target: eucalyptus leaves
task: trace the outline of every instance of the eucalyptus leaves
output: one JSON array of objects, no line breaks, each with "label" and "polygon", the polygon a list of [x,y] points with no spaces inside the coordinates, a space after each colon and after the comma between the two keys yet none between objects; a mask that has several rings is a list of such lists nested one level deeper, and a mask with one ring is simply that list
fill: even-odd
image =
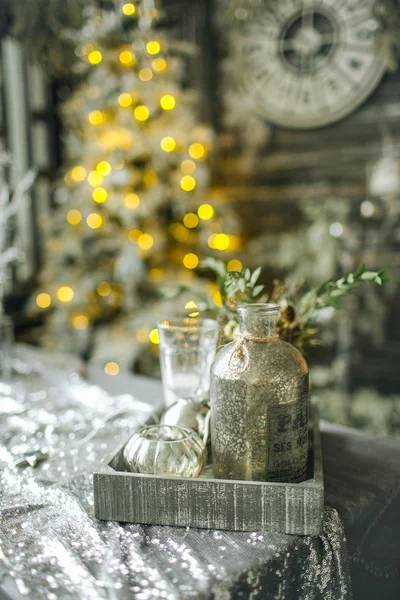
[{"label": "eucalyptus leaves", "polygon": [[205,291],[191,290],[186,286],[182,286],[171,294],[171,290],[167,295],[177,296],[185,292],[192,291],[196,299],[196,304],[202,315],[216,316],[224,328],[225,337],[231,340],[238,325],[236,310],[237,304],[271,302],[281,305],[281,315],[279,325],[279,336],[303,351],[306,346],[320,344],[317,335],[318,331],[314,326],[320,310],[331,307],[337,310],[343,297],[352,293],[362,285],[372,283],[381,285],[388,281],[384,270],[378,271],[368,271],[363,264],[354,272],[350,272],[337,280],[328,280],[315,289],[308,289],[305,282],[298,283],[288,280],[275,280],[270,294],[265,293],[265,286],[259,283],[261,266],[252,271],[246,267],[240,272],[228,272],[227,267],[223,261],[208,257],[200,266],[215,273],[221,301],[218,307],[214,301],[213,297]]}]

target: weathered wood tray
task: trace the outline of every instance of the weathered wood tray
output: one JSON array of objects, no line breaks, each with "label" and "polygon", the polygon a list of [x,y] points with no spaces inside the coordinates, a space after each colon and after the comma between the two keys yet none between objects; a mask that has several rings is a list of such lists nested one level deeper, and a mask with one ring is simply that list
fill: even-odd
[{"label": "weathered wood tray", "polygon": [[124,446],[128,440],[94,474],[94,514],[98,519],[149,524],[155,524],[241,531],[266,531],[305,535],[316,535],[321,534],[324,493],[318,405],[311,401],[311,426],[309,432],[309,478],[300,483],[255,482],[213,479],[210,464],[200,478],[168,477],[124,472],[122,456]]}]

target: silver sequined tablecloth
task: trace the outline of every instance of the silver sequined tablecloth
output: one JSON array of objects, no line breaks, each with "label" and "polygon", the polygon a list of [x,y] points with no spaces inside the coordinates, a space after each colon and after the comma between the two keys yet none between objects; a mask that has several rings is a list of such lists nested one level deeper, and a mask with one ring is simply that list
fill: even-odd
[{"label": "silver sequined tablecloth", "polygon": [[[98,387],[85,382],[78,374],[79,364],[67,358],[48,355],[20,346],[15,364],[19,374],[12,383],[0,383],[0,458],[1,464],[0,533],[0,596],[6,589],[11,596],[40,600],[161,599],[211,598],[217,600],[257,598],[269,600],[346,600],[351,598],[351,590],[346,545],[342,524],[335,510],[325,508],[323,535],[315,538],[270,534],[259,532],[241,533],[102,522],[93,518],[92,472],[97,461],[111,452],[122,437],[126,437],[136,424],[145,420],[151,410],[147,404],[126,394],[113,397]],[[9,465],[17,457],[37,448],[66,448],[38,468],[18,469]],[[112,418],[85,446],[71,450],[71,446],[116,411],[125,409],[132,412]]]}]

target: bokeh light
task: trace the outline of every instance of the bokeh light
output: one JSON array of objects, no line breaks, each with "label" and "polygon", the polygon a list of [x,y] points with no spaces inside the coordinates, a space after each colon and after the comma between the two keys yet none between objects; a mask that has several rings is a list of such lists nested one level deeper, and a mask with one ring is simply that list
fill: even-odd
[{"label": "bokeh light", "polygon": [[77,316],[73,317],[72,322],[74,328],[80,330],[84,330],[88,328],[89,322],[87,316],[83,315],[75,315]]},{"label": "bokeh light", "polygon": [[149,41],[146,46],[147,52],[151,55],[155,55],[159,53],[161,49],[159,42],[152,40],[154,41]]},{"label": "bokeh light", "polygon": [[75,182],[79,182],[83,181],[86,177],[86,169],[82,166],[75,166],[71,171],[71,177]]},{"label": "bokeh light", "polygon": [[98,174],[102,176],[106,176],[110,174],[112,169],[112,168],[109,162],[105,161],[100,161],[97,165],[96,170]]},{"label": "bokeh light", "polygon": [[230,240],[229,236],[223,233],[220,233],[215,236],[214,241],[214,245],[215,249],[223,251],[224,250],[228,249],[230,245]]},{"label": "bokeh light", "polygon": [[176,147],[176,141],[173,137],[169,136],[163,137],[160,143],[161,148],[166,152],[172,152]]},{"label": "bokeh light", "polygon": [[194,143],[190,145],[189,150],[189,155],[194,159],[200,159],[204,156],[205,152],[205,149],[203,145],[199,143]]},{"label": "bokeh light", "polygon": [[154,344],[159,344],[159,338],[158,329],[153,329],[152,331],[151,329],[149,336],[149,340]]},{"label": "bokeh light", "polygon": [[176,105],[176,100],[174,96],[169,94],[162,96],[160,100],[160,104],[161,108],[167,111],[170,110],[174,109]]},{"label": "bokeh light", "polygon": [[36,303],[38,307],[43,309],[48,308],[51,304],[51,298],[49,294],[45,293],[39,293],[36,298]]},{"label": "bokeh light", "polygon": [[195,187],[196,185],[196,181],[194,177],[190,175],[186,175],[181,178],[180,182],[180,186],[183,190],[188,192],[192,191]]},{"label": "bokeh light", "polygon": [[80,223],[82,219],[82,216],[79,210],[75,209],[71,209],[67,214],[67,222],[71,224],[72,225],[76,225]]},{"label": "bokeh light", "polygon": [[194,213],[188,213],[184,216],[183,221],[185,227],[190,228],[194,228],[198,225],[199,221],[199,220],[198,216]]},{"label": "bokeh light", "polygon": [[144,68],[140,70],[138,74],[140,80],[144,82],[150,81],[152,79],[153,75],[152,70],[148,68]]},{"label": "bokeh light", "polygon": [[152,67],[156,72],[160,72],[166,69],[167,65],[167,63],[165,59],[163,58],[157,57],[159,58],[155,58],[152,62]]},{"label": "bokeh light", "polygon": [[181,162],[180,168],[181,172],[186,175],[190,175],[194,173],[196,170],[196,165],[193,160],[187,159]]},{"label": "bokeh light", "polygon": [[92,50],[88,55],[88,59],[90,63],[94,65],[99,64],[102,60],[103,57],[102,56],[101,52],[96,50]]},{"label": "bokeh light", "polygon": [[103,176],[102,176],[96,171],[91,171],[88,176],[87,180],[89,184],[93,187],[97,187],[101,185],[103,181]]},{"label": "bokeh light", "polygon": [[135,108],[134,113],[135,118],[139,121],[145,121],[149,118],[150,112],[147,106],[143,105],[140,105]]},{"label": "bokeh light", "polygon": [[107,282],[102,282],[97,285],[96,290],[98,294],[102,297],[106,297],[110,295],[112,291],[112,289],[111,285]]},{"label": "bokeh light", "polygon": [[94,110],[89,113],[88,117],[89,121],[91,124],[96,126],[102,124],[104,121],[104,114],[99,110]]},{"label": "bokeh light", "polygon": [[108,197],[108,193],[106,189],[102,187],[98,187],[93,190],[92,195],[93,199],[98,203],[102,203],[106,201]]},{"label": "bokeh light", "polygon": [[150,234],[144,233],[139,236],[138,240],[138,244],[140,248],[144,250],[148,250],[152,248],[154,244],[154,240],[152,236]]},{"label": "bokeh light", "polygon": [[241,272],[243,268],[243,266],[240,260],[236,259],[231,259],[227,264],[227,271],[230,272]]},{"label": "bokeh light", "polygon": [[71,302],[74,297],[74,292],[72,288],[68,286],[61,286],[57,291],[57,297],[59,301],[66,303]]},{"label": "bokeh light", "polygon": [[108,375],[115,376],[119,374],[120,373],[120,369],[119,365],[115,362],[113,361],[109,361],[104,367],[104,372]]},{"label": "bokeh light", "polygon": [[122,11],[125,16],[131,16],[135,14],[136,10],[136,8],[134,4],[132,3],[125,3],[122,7]]},{"label": "bokeh light", "polygon": [[202,204],[198,209],[198,215],[200,219],[205,220],[209,220],[213,217],[214,213],[214,211],[213,207],[209,204]]},{"label": "bokeh light", "polygon": [[132,210],[137,208],[138,207],[140,203],[140,199],[138,195],[134,193],[128,193],[125,197],[124,199],[124,203],[127,208],[132,209]]},{"label": "bokeh light", "polygon": [[90,213],[87,218],[86,221],[88,226],[93,229],[97,229],[101,227],[103,220],[101,216],[97,213]]},{"label": "bokeh light", "polygon": [[130,107],[133,101],[131,94],[125,92],[121,94],[120,94],[118,98],[118,103],[119,103],[121,107]]},{"label": "bokeh light", "polygon": [[124,50],[120,52],[119,57],[120,62],[125,66],[129,66],[134,64],[135,58],[133,54],[130,50]]},{"label": "bokeh light", "polygon": [[199,262],[199,259],[197,255],[193,253],[189,253],[184,256],[183,261],[184,266],[189,269],[194,269],[198,266]]}]

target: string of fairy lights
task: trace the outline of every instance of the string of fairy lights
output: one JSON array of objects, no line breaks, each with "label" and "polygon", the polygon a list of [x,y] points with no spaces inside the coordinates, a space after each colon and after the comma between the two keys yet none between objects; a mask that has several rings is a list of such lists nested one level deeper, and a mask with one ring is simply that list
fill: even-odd
[{"label": "string of fairy lights", "polygon": [[[127,116],[131,115],[139,128],[143,128],[161,113],[173,114],[180,100],[174,91],[166,89],[160,95],[156,106],[146,103],[135,88],[120,92],[116,99],[117,109],[93,107],[86,116],[86,122],[96,136],[102,148],[110,153],[116,150],[123,152],[128,151],[135,142],[134,130],[127,128]],[[112,183],[108,183],[116,171],[126,168],[125,159],[114,162],[107,156],[88,167],[77,163],[65,173],[64,182],[68,189],[83,184],[89,186],[91,198],[94,203],[89,211],[83,211],[79,205],[69,209],[65,217],[72,230],[79,234],[85,226],[101,235],[107,222],[107,213],[103,209],[110,201]],[[168,49],[162,40],[150,39],[145,43],[146,63],[139,68],[138,59],[133,46],[125,44],[115,50],[103,49],[93,42],[82,45],[80,57],[91,68],[96,68],[110,58],[110,52],[118,69],[129,72],[134,68],[140,82],[146,84],[162,76],[169,69]],[[167,155],[176,155],[179,161],[177,182],[181,191],[189,195],[195,190],[199,182],[198,177],[199,165],[206,160],[211,144],[202,140],[190,140],[188,145],[176,136],[168,134],[159,138],[159,148]],[[215,209],[211,204],[204,202],[182,216],[182,220],[171,223],[168,233],[180,245],[190,242],[192,232],[203,223],[210,222],[215,218]],[[75,290],[69,285],[60,285],[53,294],[42,290],[36,297],[36,305],[42,310],[58,304],[65,305],[74,302]],[[136,245],[142,258],[146,258],[157,242],[153,231],[143,231],[138,227],[132,227],[126,233],[129,242]],[[208,236],[207,242],[210,249],[223,252],[228,250],[234,252],[240,249],[241,242],[239,236],[216,231]],[[122,196],[122,205],[131,212],[139,210],[145,201],[140,190],[131,185]],[[103,280],[95,287],[99,298],[112,298],[115,307],[122,303],[122,292],[113,290],[115,285]],[[136,333],[136,338],[139,343],[159,344],[157,329],[140,328]],[[197,269],[200,259],[196,252],[190,251],[180,255],[181,265],[189,272]],[[91,319],[89,314],[72,312],[71,325],[75,330],[83,330],[89,327]],[[145,168],[143,175],[143,185],[145,190],[152,188],[159,180],[157,169]],[[140,6],[133,3],[125,3],[120,7],[125,18],[140,17]],[[156,266],[149,269],[148,277],[151,282],[156,283],[162,280],[164,275],[162,267]],[[105,373],[116,375],[119,371],[119,365],[112,361],[104,366]],[[228,262],[228,271],[242,271],[242,263],[235,258]],[[193,300],[184,306],[194,317],[197,306]],[[210,283],[215,303],[220,305],[220,298],[214,284]],[[86,93],[96,99],[96,90],[91,85]]]}]

